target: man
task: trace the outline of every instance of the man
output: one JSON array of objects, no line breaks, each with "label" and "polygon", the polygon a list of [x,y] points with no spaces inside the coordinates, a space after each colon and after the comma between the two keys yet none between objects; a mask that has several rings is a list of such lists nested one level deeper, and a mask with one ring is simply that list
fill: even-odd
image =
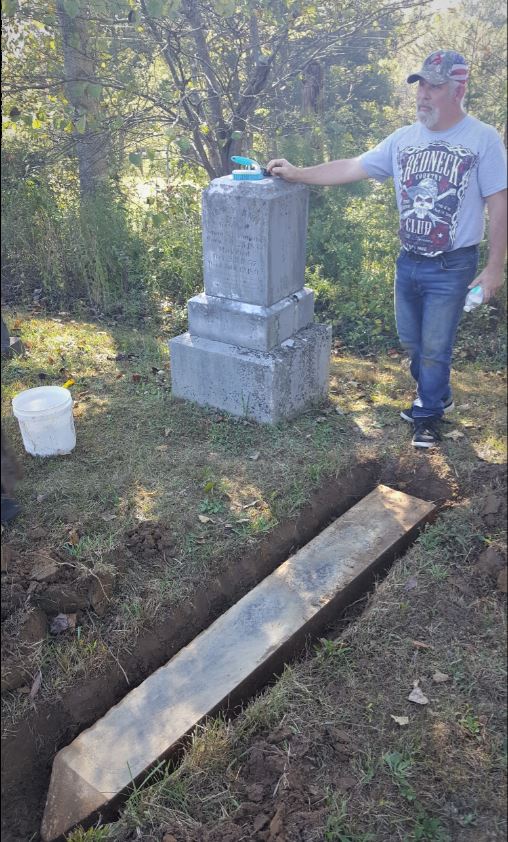
[{"label": "man", "polygon": [[[269,172],[288,181],[316,185],[339,185],[371,177],[381,181],[393,176],[400,216],[401,251],[397,261],[395,284],[395,308],[397,328],[401,344],[410,353],[412,374],[417,384],[417,395],[412,407],[401,412],[401,418],[414,424],[413,446],[431,449],[440,439],[437,421],[454,407],[450,383],[452,351],[456,331],[468,289],[480,284],[485,302],[502,286],[506,239],[506,154],[495,128],[466,114],[462,105],[468,78],[468,66],[461,54],[439,49],[426,58],[421,69],[407,78],[408,84],[418,83],[416,101],[417,123],[398,129],[373,149],[356,158],[339,160],[304,168],[297,168],[284,159],[271,160],[267,166]],[[483,237],[485,203],[489,213],[489,253],[487,265],[477,278],[478,245]]]}]

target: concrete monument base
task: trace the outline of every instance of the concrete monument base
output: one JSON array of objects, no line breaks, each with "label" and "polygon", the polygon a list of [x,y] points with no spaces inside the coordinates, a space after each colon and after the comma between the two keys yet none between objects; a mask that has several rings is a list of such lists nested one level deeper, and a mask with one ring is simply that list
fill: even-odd
[{"label": "concrete monument base", "polygon": [[300,330],[312,324],[314,311],[314,292],[304,287],[295,293],[268,307],[240,302],[203,293],[192,298],[188,302],[189,333],[195,336],[236,345],[255,350],[270,351]]},{"label": "concrete monument base", "polygon": [[326,398],[328,387],[329,363],[331,347],[331,326],[316,324],[301,330],[269,352],[258,351],[185,333],[169,341],[171,360],[173,396],[225,411],[233,415],[252,419],[258,422],[273,424],[296,415],[305,408]]}]

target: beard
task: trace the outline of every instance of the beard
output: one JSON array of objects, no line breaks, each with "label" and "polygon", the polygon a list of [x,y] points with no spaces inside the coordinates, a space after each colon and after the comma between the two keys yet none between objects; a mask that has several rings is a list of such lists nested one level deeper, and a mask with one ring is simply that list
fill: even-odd
[{"label": "beard", "polygon": [[424,110],[417,107],[417,118],[425,127],[430,129],[434,127],[439,120],[440,116],[439,108],[432,107],[428,110]]}]

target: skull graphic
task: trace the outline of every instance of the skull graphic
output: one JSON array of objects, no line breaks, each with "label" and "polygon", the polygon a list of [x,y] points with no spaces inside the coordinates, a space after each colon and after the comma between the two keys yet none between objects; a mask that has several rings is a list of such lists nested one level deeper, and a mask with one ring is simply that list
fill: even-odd
[{"label": "skull graphic", "polygon": [[413,199],[413,209],[418,218],[424,218],[434,208],[434,204],[438,194],[437,185],[433,179],[428,178],[422,180],[418,186]]},{"label": "skull graphic", "polygon": [[455,190],[451,189],[439,195],[437,182],[432,178],[424,178],[419,184],[413,187],[406,188],[406,192],[413,202],[412,206],[402,213],[402,218],[405,219],[413,213],[419,219],[429,218],[434,224],[439,221],[439,217],[434,212],[435,203],[447,196],[456,192]]}]

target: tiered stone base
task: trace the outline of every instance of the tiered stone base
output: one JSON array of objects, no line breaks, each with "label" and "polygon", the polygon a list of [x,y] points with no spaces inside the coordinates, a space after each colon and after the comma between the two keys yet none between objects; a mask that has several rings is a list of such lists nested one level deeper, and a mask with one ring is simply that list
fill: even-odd
[{"label": "tiered stone base", "polygon": [[324,399],[327,395],[331,344],[331,326],[316,324],[302,329],[269,352],[258,351],[185,333],[171,340],[170,347],[173,395],[204,406],[208,406],[262,423],[274,424],[294,416],[309,406]]}]

